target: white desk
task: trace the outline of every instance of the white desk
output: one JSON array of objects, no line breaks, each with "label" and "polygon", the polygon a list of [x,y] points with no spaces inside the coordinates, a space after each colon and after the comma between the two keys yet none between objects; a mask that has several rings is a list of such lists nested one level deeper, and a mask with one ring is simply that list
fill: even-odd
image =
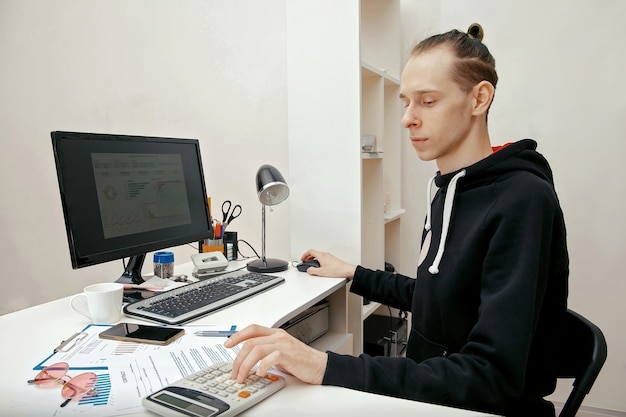
[{"label": "white desk", "polygon": [[[2,376],[0,380],[0,410],[14,416],[31,415],[25,407],[12,408],[16,386],[25,384],[24,375],[65,338],[85,327],[88,323],[86,318],[74,312],[69,305],[70,296],[16,312],[0,316],[0,324],[3,334],[0,352],[3,363]],[[320,342],[322,347],[336,345],[340,350],[352,345],[351,335],[347,334],[346,306],[347,302],[346,279],[312,277],[291,267],[287,271],[277,274],[285,277],[285,283],[243,302],[195,321],[192,324],[236,324],[240,326],[255,323],[271,326],[278,326],[305,309],[323,299],[329,299],[331,303],[331,322],[329,336]],[[483,414],[376,395],[335,387],[306,385],[292,377],[288,377],[287,386],[270,398],[247,411],[245,416],[276,416],[278,411],[283,416],[336,416],[343,415],[380,416],[393,410],[393,415],[452,416],[478,416]],[[124,316],[123,321],[139,321]],[[36,401],[36,391],[28,400]],[[140,415],[149,416],[154,415],[146,412]]]}]

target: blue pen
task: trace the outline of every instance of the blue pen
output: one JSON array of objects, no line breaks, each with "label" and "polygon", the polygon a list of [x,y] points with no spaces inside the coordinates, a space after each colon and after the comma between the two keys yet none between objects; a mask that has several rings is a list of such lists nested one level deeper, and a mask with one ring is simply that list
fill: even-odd
[{"label": "blue pen", "polygon": [[196,336],[207,337],[229,337],[236,333],[236,331],[198,331],[194,333]]},{"label": "blue pen", "polygon": [[196,336],[205,337],[229,337],[236,333],[236,326],[232,326],[230,330],[215,330],[197,331],[194,333]]}]

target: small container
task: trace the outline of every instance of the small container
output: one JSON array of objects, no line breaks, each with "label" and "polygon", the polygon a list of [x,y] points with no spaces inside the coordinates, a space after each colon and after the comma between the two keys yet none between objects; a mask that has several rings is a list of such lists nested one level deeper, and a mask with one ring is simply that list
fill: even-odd
[{"label": "small container", "polygon": [[223,238],[225,245],[225,255],[229,261],[238,259],[238,235],[236,231],[226,231]]},{"label": "small container", "polygon": [[174,273],[174,253],[167,251],[160,251],[154,253],[153,261],[154,267],[154,275],[163,278],[168,278],[173,277]]},{"label": "small container", "polygon": [[377,136],[368,134],[369,135],[362,135],[361,138],[361,150],[364,152],[374,152],[376,147],[376,137]]},{"label": "small container", "polygon": [[390,211],[391,197],[390,193],[385,193],[384,208],[384,214],[388,214]]},{"label": "small container", "polygon": [[207,239],[202,246],[202,252],[206,253],[209,252],[221,252],[225,254],[224,245],[224,240],[222,239]]}]

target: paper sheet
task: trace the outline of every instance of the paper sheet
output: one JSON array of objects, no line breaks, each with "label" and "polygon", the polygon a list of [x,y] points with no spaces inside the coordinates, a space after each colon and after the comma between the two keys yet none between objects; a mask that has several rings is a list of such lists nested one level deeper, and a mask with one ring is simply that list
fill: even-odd
[{"label": "paper sheet", "polygon": [[58,352],[49,356],[34,367],[40,369],[55,362],[64,361],[70,364],[68,375],[72,377],[88,370],[96,373],[98,377],[95,395],[73,400],[64,408],[60,407],[62,400],[60,385],[53,383],[40,386],[26,384],[27,380],[33,378],[38,371],[30,370],[24,377],[25,384],[16,388],[15,402],[10,415],[65,416],[79,415],[94,417],[140,413],[145,410],[141,405],[141,398],[189,374],[218,362],[232,362],[240,348],[227,349],[222,346],[227,337],[205,337],[196,335],[195,331],[229,331],[233,326],[182,326],[185,330],[185,335],[166,346],[161,346],[99,339],[97,334],[108,326],[91,325],[82,330],[87,335],[67,352]]},{"label": "paper sheet", "polygon": [[170,351],[161,350],[145,355],[134,355],[129,359],[115,358],[109,362],[109,370],[117,401],[130,406],[135,405],[141,405],[142,398],[194,372],[216,363],[233,361],[239,349],[227,349],[222,346],[226,338],[212,338],[214,343],[200,346]]}]

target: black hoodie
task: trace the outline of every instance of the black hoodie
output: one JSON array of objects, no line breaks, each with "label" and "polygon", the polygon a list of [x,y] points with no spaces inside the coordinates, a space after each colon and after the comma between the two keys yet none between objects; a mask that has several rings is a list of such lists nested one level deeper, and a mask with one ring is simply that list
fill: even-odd
[{"label": "black hoodie", "polygon": [[554,391],[556,379],[552,364],[555,353],[555,345],[566,311],[569,272],[565,225],[548,163],[536,150],[536,142],[527,139],[506,146],[475,164],[456,172],[433,178],[438,189],[428,211],[416,279],[401,275],[358,267],[350,290],[365,297],[412,313],[412,325],[405,358],[338,355],[330,351],[323,383],[404,398],[507,415],[554,416],[554,406],[542,398]]}]

